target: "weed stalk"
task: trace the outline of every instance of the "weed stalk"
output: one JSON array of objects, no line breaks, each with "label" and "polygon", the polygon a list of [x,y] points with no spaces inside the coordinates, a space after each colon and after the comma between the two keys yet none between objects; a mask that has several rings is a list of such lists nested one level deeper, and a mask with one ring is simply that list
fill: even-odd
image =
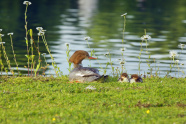
[{"label": "weed stalk", "polygon": [[16,55],[14,51],[12,38],[12,35],[10,34],[11,45],[14,58],[14,63],[15,61],[17,72],[18,70],[18,76],[20,73],[18,69],[18,64],[16,60]]},{"label": "weed stalk", "polygon": [[[7,54],[6,53],[5,46],[3,45],[2,38],[0,36],[0,41],[1,43],[4,56],[5,59],[8,66],[8,68],[13,75],[14,77],[14,72],[11,68],[10,61],[8,58]],[[7,73],[8,70],[5,69]]]},{"label": "weed stalk", "polygon": [[25,25],[26,37],[25,37],[27,49],[27,55],[26,56],[28,60],[28,77],[29,75],[29,59],[30,61],[29,53],[28,40],[28,34],[27,23],[28,25],[27,18],[27,9],[29,4],[26,4],[25,15]]},{"label": "weed stalk", "polygon": [[[1,76],[4,68],[5,69],[2,59],[2,55],[1,50],[2,52],[2,44],[3,44],[0,40],[0,59],[1,71]],[[6,73],[6,70],[5,71]]]},{"label": "weed stalk", "polygon": [[49,54],[52,60],[52,65],[54,68],[56,75],[57,76],[59,76],[59,73],[62,73],[59,68],[58,66],[57,68],[57,64],[55,62],[50,50],[49,49],[48,45],[45,38],[45,35],[42,35],[42,39]]},{"label": "weed stalk", "polygon": [[[125,61],[124,56],[124,50],[125,52],[124,43],[124,38],[125,34],[124,36],[126,25],[126,17],[127,13],[124,14],[120,16],[123,16],[124,20],[123,21],[123,30],[122,35],[123,33],[122,42],[122,46],[121,50],[122,52],[121,53],[122,57],[122,61]],[[122,74],[124,71],[125,67],[125,63],[120,65],[122,65]]]},{"label": "weed stalk", "polygon": [[73,64],[69,62],[70,54],[69,55],[70,52],[69,45],[70,44],[66,43],[67,50],[66,51],[67,59],[69,66],[68,70],[69,72],[73,69],[71,69],[71,64]]}]

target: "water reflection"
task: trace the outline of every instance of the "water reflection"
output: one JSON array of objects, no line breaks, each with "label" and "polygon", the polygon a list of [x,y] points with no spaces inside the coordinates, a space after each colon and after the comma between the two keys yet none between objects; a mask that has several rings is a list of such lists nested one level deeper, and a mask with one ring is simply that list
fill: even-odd
[{"label": "water reflection", "polygon": [[[166,72],[170,70],[170,65],[172,62],[169,56],[169,51],[174,50],[178,52],[180,63],[186,64],[186,59],[185,57],[186,53],[185,48],[182,52],[178,45],[186,42],[186,28],[185,23],[186,17],[185,15],[186,9],[184,5],[186,1],[182,0],[174,2],[170,0],[167,4],[167,0],[162,3],[166,3],[166,5],[157,1],[149,0],[151,1],[141,0],[118,0],[114,1],[102,0],[81,0],[77,1],[73,0],[69,1],[67,0],[59,1],[55,0],[51,2],[47,0],[42,5],[40,1],[33,0],[33,4],[28,8],[29,28],[34,29],[34,38],[37,45],[37,39],[35,27],[40,26],[47,30],[46,38],[56,62],[64,74],[68,74],[68,66],[65,43],[69,43],[71,52],[69,53],[72,55],[74,51],[82,49],[89,52],[94,49],[95,51],[95,55],[100,59],[91,61],[85,60],[83,62],[84,66],[90,66],[99,68],[102,74],[108,60],[110,61],[104,54],[110,51],[111,55],[111,60],[115,68],[121,68],[119,59],[123,58],[122,57],[120,48],[121,49],[123,45],[126,49],[124,53],[124,58],[126,62],[125,66],[126,70],[129,74],[138,73],[139,58],[138,58],[141,46],[141,36],[144,35],[144,29],[147,29],[147,34],[153,38],[146,44],[145,42],[142,43],[141,68],[140,73],[149,72],[149,68],[147,64],[147,60],[152,63],[150,65],[153,69],[153,73],[158,70],[159,70],[161,76],[166,75]],[[1,6],[8,6],[8,0],[3,0],[0,6],[2,8],[0,12],[1,16],[0,21],[3,25],[1,28],[5,29],[3,33],[15,32],[13,39],[15,47],[15,52],[17,55],[17,60],[20,66],[20,70],[25,70],[24,66],[26,65],[27,60],[25,56],[26,52],[26,45],[24,39],[25,35],[24,26],[24,7],[20,1],[15,3],[12,8]],[[122,44],[123,17],[119,16],[126,12],[128,13],[124,38],[124,44]],[[7,53],[12,63],[12,67],[16,67],[13,63],[13,57],[10,45],[10,42],[6,42]],[[46,75],[55,74],[53,70],[53,66],[49,66]],[[84,39],[85,36],[90,36],[91,38],[89,42],[91,49],[88,47],[87,43]],[[47,52],[43,43],[40,43],[41,52],[45,53]],[[111,66],[108,65],[107,74],[111,74]],[[47,55],[47,62],[51,63],[50,55]],[[178,66],[186,72],[185,66]],[[3,41],[9,41],[9,38],[5,37]],[[146,46],[147,44],[149,54],[146,53]],[[178,72],[174,72],[170,74],[173,76]],[[12,20],[7,21],[9,17]],[[154,7],[151,7],[152,3]],[[34,54],[37,54],[36,50]],[[175,68],[171,70],[175,71]],[[44,59],[43,64],[44,66]]]}]

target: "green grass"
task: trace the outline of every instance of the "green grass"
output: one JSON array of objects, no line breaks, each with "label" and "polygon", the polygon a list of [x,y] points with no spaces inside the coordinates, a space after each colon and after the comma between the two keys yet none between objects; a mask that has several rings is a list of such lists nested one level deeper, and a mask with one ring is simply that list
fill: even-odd
[{"label": "green grass", "polygon": [[[65,76],[59,78],[49,77],[39,77],[35,78],[31,77],[0,77],[0,123],[6,123],[10,124],[21,123],[40,124],[61,123],[92,123],[96,124],[99,123],[110,124],[117,123],[136,124],[140,123],[159,124],[182,124],[186,123],[185,111],[186,103],[186,79],[182,78],[152,78],[144,80],[144,83],[131,84],[127,83],[118,83],[116,78],[110,78],[109,82],[103,83],[94,82],[92,83],[73,83],[75,84],[68,83],[68,78]],[[95,90],[86,90],[85,88],[90,85],[98,88]],[[146,113],[148,109],[151,113]]]}]

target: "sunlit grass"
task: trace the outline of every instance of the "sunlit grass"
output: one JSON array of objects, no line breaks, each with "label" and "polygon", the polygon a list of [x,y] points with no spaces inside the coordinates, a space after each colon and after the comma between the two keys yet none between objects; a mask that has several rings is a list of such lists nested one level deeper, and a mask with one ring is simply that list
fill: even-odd
[{"label": "sunlit grass", "polygon": [[117,78],[109,78],[109,82],[103,83],[96,83],[98,82],[74,84],[68,83],[68,77],[64,76],[56,78],[52,77],[43,77],[39,76],[35,78],[31,77],[2,77],[0,80],[0,104],[1,108],[0,115],[0,123],[136,123],[174,123],[181,124],[185,123],[185,85],[186,79],[182,78],[146,78],[143,83],[133,84],[117,82]]}]

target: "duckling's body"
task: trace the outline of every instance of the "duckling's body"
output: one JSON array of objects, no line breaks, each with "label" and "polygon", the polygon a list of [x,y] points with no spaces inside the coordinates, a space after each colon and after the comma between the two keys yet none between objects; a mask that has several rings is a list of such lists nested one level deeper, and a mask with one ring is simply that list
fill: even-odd
[{"label": "duckling's body", "polygon": [[129,78],[127,73],[122,73],[119,79],[117,80],[120,82],[129,82],[130,79]]},{"label": "duckling's body", "polygon": [[140,82],[143,82],[142,78],[136,74],[133,74],[132,76],[131,74],[130,83]]}]

